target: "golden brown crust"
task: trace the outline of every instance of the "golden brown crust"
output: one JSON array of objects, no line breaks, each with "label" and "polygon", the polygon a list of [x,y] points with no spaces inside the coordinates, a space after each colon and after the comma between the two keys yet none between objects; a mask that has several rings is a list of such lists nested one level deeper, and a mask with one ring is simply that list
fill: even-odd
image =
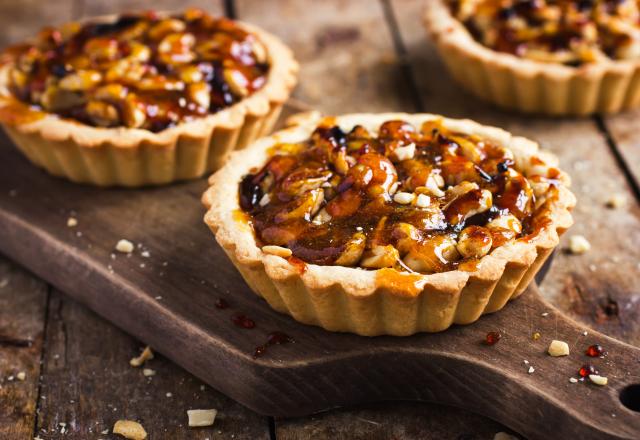
[{"label": "golden brown crust", "polygon": [[[239,102],[214,114],[177,125],[157,133],[146,130],[120,127],[112,128],[93,127],[45,113],[43,118],[2,124],[18,148],[33,162],[55,175],[66,177],[73,181],[104,186],[134,186],[163,184],[178,180],[191,179],[218,168],[223,164],[230,151],[243,148],[253,140],[270,132],[284,104],[296,83],[298,66],[291,51],[275,36],[249,24],[238,22],[238,26],[254,34],[267,48],[270,67],[266,83],[261,89]],[[0,66],[0,108],[9,106],[17,101],[8,90],[9,64]],[[100,19],[115,20],[115,15]]]},{"label": "golden brown crust", "polygon": [[520,58],[512,54],[495,51],[475,41],[463,24],[453,17],[445,0],[432,0],[427,3],[424,19],[427,32],[437,45],[440,54],[451,73],[464,87],[474,94],[501,107],[516,109],[525,112],[559,115],[583,115],[599,112],[613,113],[640,106],[640,60],[604,60],[575,67]]},{"label": "golden brown crust", "polygon": [[[559,241],[559,237],[572,223],[570,212],[575,203],[574,195],[564,186],[560,186],[559,197],[549,203],[550,225],[529,241],[521,240],[509,242],[482,258],[474,272],[455,270],[427,275],[402,273],[392,269],[367,270],[337,266],[301,265],[285,257],[263,252],[256,243],[252,228],[239,214],[238,183],[251,168],[262,166],[267,159],[270,147],[279,142],[296,142],[307,138],[318,120],[317,113],[295,120],[299,124],[257,141],[246,150],[232,155],[227,165],[210,178],[210,187],[201,198],[208,209],[204,220],[215,235],[216,239],[239,270],[251,288],[277,310],[290,315],[302,322],[321,326],[329,330],[351,332],[363,335],[407,335],[423,331],[442,331],[453,323],[466,324],[477,320],[480,315],[498,310],[511,298],[520,294]],[[510,134],[497,128],[483,126],[468,120],[445,119],[443,124],[452,129],[489,138],[511,149],[518,161],[525,161],[535,155],[553,163],[554,157],[540,151],[534,142]],[[386,120],[401,119],[417,126],[425,121],[442,117],[437,115],[421,114],[356,114],[337,117],[339,126],[351,127],[357,123],[374,130]]]}]

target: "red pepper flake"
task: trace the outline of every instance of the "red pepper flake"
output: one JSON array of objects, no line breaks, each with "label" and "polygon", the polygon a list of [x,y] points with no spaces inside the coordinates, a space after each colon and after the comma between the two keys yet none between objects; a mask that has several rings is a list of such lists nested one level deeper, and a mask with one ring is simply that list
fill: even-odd
[{"label": "red pepper flake", "polygon": [[218,298],[215,303],[215,307],[219,309],[225,309],[229,307],[229,305],[227,301],[221,298]]},{"label": "red pepper flake", "polygon": [[488,332],[485,338],[485,344],[490,346],[494,345],[501,339],[502,335],[501,333],[496,331]]},{"label": "red pepper flake", "polygon": [[255,322],[245,315],[237,315],[231,318],[234,324],[240,327],[247,329],[251,329],[255,327]]},{"label": "red pepper flake", "polygon": [[605,355],[605,351],[602,346],[598,344],[594,344],[594,345],[589,346],[586,351],[585,354],[590,357],[600,357]]},{"label": "red pepper flake", "polygon": [[579,369],[578,373],[580,376],[584,378],[589,376],[590,375],[595,374],[595,375],[599,374],[599,371],[592,365],[584,365]]}]

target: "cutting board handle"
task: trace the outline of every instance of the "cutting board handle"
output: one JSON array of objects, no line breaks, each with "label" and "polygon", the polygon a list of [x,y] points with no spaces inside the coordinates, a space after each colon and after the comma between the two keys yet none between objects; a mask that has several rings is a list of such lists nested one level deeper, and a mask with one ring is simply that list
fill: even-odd
[{"label": "cutting board handle", "polygon": [[[479,342],[474,346],[461,349],[462,359],[452,359],[449,353],[432,353],[442,362],[450,392],[434,393],[432,386],[428,391],[434,401],[461,407],[484,414],[516,430],[529,438],[622,439],[640,439],[640,349],[601,334],[569,318],[543,299],[536,285],[531,285],[524,294],[500,312],[480,320],[476,325],[484,330],[495,328],[503,333],[502,339],[492,347]],[[581,365],[593,365],[609,382],[604,386],[596,385],[587,378],[574,382],[570,378],[580,379],[578,372]],[[555,339],[567,342],[570,348],[570,355],[561,357],[552,357],[547,352],[550,342]],[[604,357],[588,357],[585,352],[591,344],[600,344],[607,353]]]}]

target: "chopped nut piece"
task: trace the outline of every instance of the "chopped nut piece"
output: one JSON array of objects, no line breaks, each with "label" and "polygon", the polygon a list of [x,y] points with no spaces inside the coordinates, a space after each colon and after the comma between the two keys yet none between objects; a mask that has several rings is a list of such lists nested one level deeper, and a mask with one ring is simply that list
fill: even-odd
[{"label": "chopped nut piece", "polygon": [[60,80],[59,87],[66,90],[77,91],[87,90],[99,83],[102,79],[102,75],[98,71],[90,70],[81,70],[77,72],[66,76]]},{"label": "chopped nut piece", "polygon": [[144,364],[147,360],[153,359],[154,356],[152,351],[149,346],[146,346],[140,355],[140,356],[131,359],[130,361],[130,365],[134,367],[139,367]]},{"label": "chopped nut piece", "polygon": [[198,427],[213,426],[215,418],[217,414],[217,409],[196,409],[194,410],[188,410],[187,413],[189,422],[189,427]]},{"label": "chopped nut piece", "polygon": [[371,268],[380,268],[391,267],[395,265],[399,259],[399,251],[391,245],[382,246],[378,245],[367,251],[366,251],[360,263],[362,267]]},{"label": "chopped nut piece", "polygon": [[495,434],[493,440],[518,440],[518,438],[507,433],[503,432],[499,432]]},{"label": "chopped nut piece", "polygon": [[317,225],[323,224],[331,220],[331,215],[327,212],[325,208],[322,208],[317,214],[314,218],[312,222]]},{"label": "chopped nut piece", "polygon": [[609,378],[594,374],[591,374],[588,376],[591,382],[595,384],[600,386],[604,386],[608,384],[608,379]]},{"label": "chopped nut piece", "polygon": [[262,247],[262,251],[267,254],[278,256],[283,258],[287,258],[291,256],[292,255],[292,251],[290,249],[278,246],[271,245],[267,245],[267,246]]},{"label": "chopped nut piece", "polygon": [[534,373],[535,372],[535,368],[532,366],[531,365],[528,369],[527,373],[530,374]]},{"label": "chopped nut piece", "polygon": [[550,344],[548,350],[549,355],[554,356],[552,357],[566,356],[570,354],[569,347],[566,342],[557,340],[553,340]]},{"label": "chopped nut piece", "polygon": [[416,147],[415,143],[410,143],[409,145],[403,146],[398,147],[393,150],[393,154],[397,161],[402,161],[414,158]]},{"label": "chopped nut piece", "polygon": [[581,235],[572,235],[569,240],[569,249],[571,253],[576,255],[583,254],[587,252],[591,249],[591,245],[585,237]]},{"label": "chopped nut piece", "polygon": [[414,199],[416,194],[404,192],[396,192],[393,197],[393,199],[396,203],[403,204],[410,204]]},{"label": "chopped nut piece", "polygon": [[77,226],[78,222],[76,218],[70,217],[69,217],[67,221],[67,226],[69,227],[73,227]]},{"label": "chopped nut piece", "polygon": [[419,194],[417,197],[416,202],[416,206],[422,208],[426,208],[430,206],[431,202],[431,201],[430,197],[424,194]]},{"label": "chopped nut piece", "polygon": [[120,252],[125,253],[129,253],[133,252],[135,248],[133,243],[128,240],[124,239],[122,239],[117,242],[115,249]]},{"label": "chopped nut piece", "polygon": [[143,375],[146,377],[150,377],[155,375],[156,373],[156,371],[152,369],[148,368],[144,368],[143,371]]},{"label": "chopped nut piece", "polygon": [[118,420],[114,425],[112,431],[114,434],[118,434],[128,439],[133,440],[143,440],[147,438],[147,434],[141,424],[135,421],[127,420]]},{"label": "chopped nut piece", "polygon": [[626,198],[625,194],[617,193],[612,195],[606,203],[607,207],[614,209],[622,208],[626,203]]},{"label": "chopped nut piece", "polygon": [[226,82],[229,86],[231,90],[236,96],[243,97],[247,96],[249,94],[248,85],[248,81],[246,77],[240,71],[236,70],[228,69],[224,69],[223,74],[224,78]]},{"label": "chopped nut piece", "polygon": [[577,383],[578,381],[579,380],[573,377],[571,377],[570,379],[569,377],[569,382],[573,383]]},{"label": "chopped nut piece", "polygon": [[21,371],[17,373],[16,378],[20,381],[24,381],[26,378],[26,373],[23,371]]}]

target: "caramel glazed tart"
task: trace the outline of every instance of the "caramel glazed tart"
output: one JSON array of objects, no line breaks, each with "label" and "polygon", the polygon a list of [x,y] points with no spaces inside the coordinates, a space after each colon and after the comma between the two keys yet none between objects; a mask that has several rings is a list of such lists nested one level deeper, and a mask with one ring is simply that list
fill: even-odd
[{"label": "caramel glazed tart", "polygon": [[613,113],[638,107],[640,103],[640,60],[604,60],[575,67],[526,59],[507,53],[495,51],[477,42],[461,22],[452,15],[446,0],[431,0],[427,3],[424,19],[427,32],[436,44],[440,55],[454,78],[471,93],[501,107],[532,113],[555,115],[587,115],[593,113]]},{"label": "caramel glazed tart", "polygon": [[[37,120],[2,124],[9,137],[27,158],[53,175],[67,178],[74,182],[105,186],[122,186],[131,187],[166,184],[175,181],[193,179],[220,168],[234,149],[242,149],[258,138],[271,132],[281,112],[283,106],[297,82],[298,65],[291,50],[273,35],[249,24],[233,20],[238,27],[252,34],[265,46],[270,67],[265,84],[261,88],[242,100],[213,114],[187,121],[157,133],[147,130],[123,127],[105,128],[89,126],[73,120],[66,120],[49,113]],[[0,109],[17,101],[8,90],[11,64],[0,65]],[[114,23],[120,16],[110,15],[86,20],[98,23]],[[170,12],[162,12],[158,16],[169,16]]]},{"label": "caramel glazed tart", "polygon": [[[455,324],[470,324],[483,314],[498,311],[511,299],[520,296],[559,241],[559,237],[573,222],[570,211],[575,204],[575,197],[568,189],[568,176],[549,210],[550,224],[530,240],[511,240],[482,258],[472,272],[454,270],[426,275],[401,272],[394,269],[363,270],[359,268],[306,264],[305,270],[300,270],[300,262],[286,257],[291,254],[286,248],[268,247],[282,250],[281,256],[269,249],[259,249],[251,224],[241,217],[238,191],[239,183],[250,170],[263,167],[270,155],[270,148],[278,143],[295,143],[309,138],[319,119],[318,114],[302,116],[295,121],[296,125],[257,141],[242,153],[234,153],[227,164],[210,178],[210,187],[201,198],[208,209],[204,219],[219,243],[252,290],[267,301],[271,307],[303,323],[315,325],[331,331],[351,332],[361,335],[409,335],[419,332],[440,332]],[[539,150],[536,143],[494,127],[483,126],[470,120],[447,119],[436,115],[392,113],[388,114],[354,114],[337,117],[336,124],[347,132],[358,123],[374,133],[385,120],[402,120],[419,127],[424,121],[440,119],[447,128],[463,133],[479,135],[511,150],[520,170],[541,158],[551,167],[557,163],[557,157]]]}]

